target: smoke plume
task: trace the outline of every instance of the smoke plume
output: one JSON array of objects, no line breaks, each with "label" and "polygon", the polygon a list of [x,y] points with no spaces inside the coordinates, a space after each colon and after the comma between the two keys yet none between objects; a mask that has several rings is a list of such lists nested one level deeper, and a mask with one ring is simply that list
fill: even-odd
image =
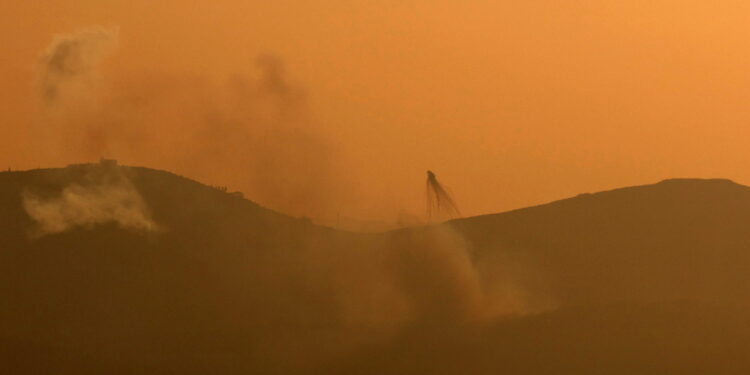
[{"label": "smoke plume", "polygon": [[110,77],[98,73],[103,59],[116,47],[118,35],[116,30],[93,29],[56,38],[41,56],[39,76],[43,114],[38,134],[47,140],[39,147],[50,161],[78,162],[95,160],[101,157],[114,158],[128,164],[145,165],[174,171],[208,183],[242,191],[248,197],[270,208],[293,215],[332,218],[353,194],[349,178],[337,156],[337,145],[318,123],[308,101],[307,90],[292,78],[281,58],[271,55],[260,55],[254,62],[250,61],[247,70],[216,80],[200,75],[171,72],[128,72],[126,77]]},{"label": "smoke plume", "polygon": [[100,224],[113,223],[122,228],[140,231],[154,231],[158,227],[151,218],[150,212],[141,195],[123,171],[116,167],[110,167],[89,171],[86,184],[72,184],[64,188],[58,195],[46,197],[32,192],[24,192],[23,197],[23,206],[26,212],[37,224],[32,233],[32,237],[40,237],[45,235],[64,232],[79,227],[90,228]]},{"label": "smoke plume", "polygon": [[42,54],[39,61],[39,67],[40,71],[39,82],[42,98],[47,105],[53,105],[72,90],[80,89],[90,84],[102,59],[115,50],[118,38],[118,29],[90,29],[73,34],[58,36]]}]

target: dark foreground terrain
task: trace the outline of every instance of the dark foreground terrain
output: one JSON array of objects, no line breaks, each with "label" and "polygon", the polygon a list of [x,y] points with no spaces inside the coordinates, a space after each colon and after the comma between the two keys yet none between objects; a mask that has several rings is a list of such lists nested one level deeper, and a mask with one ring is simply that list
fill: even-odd
[{"label": "dark foreground terrain", "polygon": [[339,231],[273,212],[240,197],[166,172],[109,165],[86,165],[67,168],[0,173],[0,374],[679,374],[747,374],[750,367],[750,188],[725,180],[668,180],[657,184],[584,195],[531,208],[452,221],[444,225],[403,229],[376,235]]}]

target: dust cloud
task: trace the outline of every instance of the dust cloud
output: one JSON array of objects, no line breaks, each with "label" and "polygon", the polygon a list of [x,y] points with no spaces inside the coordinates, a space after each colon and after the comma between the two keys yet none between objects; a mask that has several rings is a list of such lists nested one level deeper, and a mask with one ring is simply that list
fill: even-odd
[{"label": "dust cloud", "polygon": [[[371,235],[350,237],[344,234],[323,234],[312,232],[297,235],[292,241],[302,244],[292,249],[276,248],[250,256],[242,263],[221,267],[224,275],[248,287],[241,302],[231,304],[233,311],[226,313],[237,317],[237,326],[249,326],[255,341],[261,342],[254,357],[256,369],[308,372],[336,362],[344,363],[356,358],[358,352],[371,350],[372,346],[397,348],[401,340],[417,335],[421,345],[431,345],[431,341],[466,340],[476,331],[491,326],[504,317],[516,317],[555,309],[555,305],[537,303],[546,297],[524,284],[521,274],[531,274],[535,272],[532,264],[498,264],[496,258],[479,257],[473,253],[471,243],[448,224]],[[358,369],[367,365],[359,362]]]},{"label": "dust cloud", "polygon": [[241,191],[250,198],[270,208],[292,215],[328,219],[336,216],[338,210],[356,195],[351,179],[337,155],[338,146],[331,136],[322,130],[309,105],[307,90],[290,76],[282,58],[264,53],[248,63],[248,71],[214,79],[209,72],[197,74],[140,71],[126,77],[112,77],[104,73],[105,57],[111,55],[117,44],[118,31],[114,30],[91,29],[56,38],[40,57],[40,100],[42,104],[39,128],[41,154],[46,153],[50,162],[87,162],[103,157],[117,159],[124,163],[145,165],[171,170],[205,182]]},{"label": "dust cloud", "polygon": [[[286,214],[326,219],[337,216],[340,208],[357,196],[356,184],[338,156],[338,146],[316,121],[306,88],[291,76],[282,58],[266,53],[247,66],[252,70],[215,80],[203,75],[136,72],[126,77],[106,77],[104,63],[118,42],[116,31],[82,31],[57,38],[41,56],[40,99],[48,115],[43,120],[48,138],[53,140],[56,160],[89,161],[104,157],[157,166],[232,190],[241,190],[252,200]],[[252,262],[223,262],[222,275],[242,285],[253,284],[241,293],[254,303],[237,302],[229,316],[237,315],[236,327],[252,326],[257,336],[269,341],[269,347],[287,348],[289,340],[299,342],[308,352],[293,355],[301,361],[328,359],[328,354],[315,354],[315,344],[306,340],[329,337],[335,350],[348,350],[365,343],[396,336],[413,325],[482,324],[500,316],[540,310],[523,299],[524,286],[514,283],[513,277],[490,279],[486,275],[495,270],[473,254],[470,243],[449,225],[439,225],[339,241],[314,233],[297,233],[285,240],[295,242],[262,254],[247,255]],[[179,233],[180,228],[152,220],[147,200],[125,173],[111,171],[89,175],[85,183],[66,186],[57,195],[23,194],[23,208],[36,224],[35,237],[112,223],[126,229],[149,232],[164,226]],[[430,171],[428,181],[428,196],[436,203],[433,220],[446,213],[450,218],[460,215],[453,199]],[[323,328],[320,337],[295,328],[302,324]],[[307,302],[303,319],[294,310],[304,308],[289,297],[295,294]],[[269,349],[267,355],[280,361],[291,353]],[[421,224],[419,218],[405,215],[399,222]],[[216,231],[227,231],[243,221],[235,220]],[[265,329],[262,321],[276,322]],[[234,270],[228,264],[245,265]]]},{"label": "dust cloud", "polygon": [[[256,350],[255,367],[320,368],[337,356],[371,345],[396,339],[413,330],[432,332],[438,327],[482,326],[501,316],[525,314],[543,310],[525,299],[532,294],[509,273],[503,278],[488,277],[496,268],[475,255],[469,242],[448,224],[371,235],[335,234],[311,228],[275,239],[276,234],[246,227],[248,218],[217,215],[215,222],[200,222],[200,228],[180,228],[182,221],[161,222],[161,218],[182,210],[177,206],[161,210],[159,223],[153,221],[148,201],[164,206],[164,196],[157,200],[137,188],[127,174],[105,168],[80,183],[70,184],[55,194],[23,193],[23,208],[35,224],[33,237],[110,224],[134,231],[151,232],[167,227],[171,236],[185,236],[179,241],[206,246],[181,250],[214,256],[203,260],[221,270],[215,285],[201,285],[216,291],[198,298],[209,298],[204,310],[184,313],[222,316],[220,320],[195,329],[234,331],[240,336],[252,333],[252,342],[265,343]],[[55,160],[88,161],[104,157],[171,170],[220,187],[221,191],[241,190],[252,200],[282,213],[325,220],[338,216],[339,210],[358,195],[356,183],[338,155],[339,146],[316,120],[307,89],[293,78],[281,57],[264,53],[248,64],[249,71],[213,80],[210,75],[137,71],[125,77],[107,77],[104,59],[116,44],[117,33],[85,31],[57,38],[40,58],[43,112],[42,122]],[[438,200],[432,220],[447,212],[451,218],[460,215],[453,199],[433,175],[428,180],[428,193]],[[193,285],[196,276],[183,268],[168,272],[177,284]],[[421,225],[419,218],[402,214],[401,224]],[[244,239],[226,239],[226,235],[249,232],[254,234]],[[190,210],[211,210],[193,201]],[[242,254],[242,259],[229,259],[229,254]],[[177,296],[188,302],[193,295]],[[255,246],[248,238],[261,238]],[[269,251],[251,251],[256,246]]]},{"label": "dust cloud", "polygon": [[[45,235],[65,232],[74,228],[84,228],[91,229],[96,225],[113,223],[125,229],[147,232],[157,231],[158,227],[151,217],[150,211],[140,194],[124,171],[115,166],[89,169],[83,184],[75,183],[67,186],[56,196],[43,196],[30,191],[23,192],[22,203],[25,211],[36,224],[30,233],[32,237],[37,238]],[[72,166],[68,168],[86,168],[87,166]]]}]

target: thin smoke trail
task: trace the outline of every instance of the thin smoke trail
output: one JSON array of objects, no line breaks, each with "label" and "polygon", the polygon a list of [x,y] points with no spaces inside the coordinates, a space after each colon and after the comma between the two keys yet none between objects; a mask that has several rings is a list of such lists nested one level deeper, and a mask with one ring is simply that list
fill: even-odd
[{"label": "thin smoke trail", "polygon": [[427,191],[427,215],[429,220],[432,221],[434,217],[443,214],[449,218],[457,218],[462,216],[462,215],[454,200],[446,189],[438,181],[434,173],[428,170],[427,175],[426,189]]}]

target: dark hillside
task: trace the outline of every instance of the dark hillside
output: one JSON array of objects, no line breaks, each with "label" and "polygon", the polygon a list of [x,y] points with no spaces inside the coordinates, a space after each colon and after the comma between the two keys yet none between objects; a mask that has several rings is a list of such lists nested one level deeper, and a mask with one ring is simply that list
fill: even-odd
[{"label": "dark hillside", "polygon": [[527,262],[548,280],[553,294],[563,301],[574,303],[597,303],[606,300],[661,300],[665,298],[694,298],[735,301],[750,300],[750,288],[746,287],[750,271],[750,188],[725,180],[673,179],[651,185],[626,188],[593,194],[586,194],[544,205],[503,213],[459,220],[452,224],[466,237],[470,239],[479,258],[501,251],[520,262]]},{"label": "dark hillside", "polygon": [[241,197],[164,171],[99,164],[0,174],[0,361],[10,373],[69,374],[96,373],[182,374],[309,373],[332,374],[517,374],[742,373],[750,367],[750,307],[750,233],[750,188],[724,180],[668,180],[661,183],[585,195],[526,209],[453,221],[445,225],[404,229],[378,234],[342,232],[268,210]]}]

